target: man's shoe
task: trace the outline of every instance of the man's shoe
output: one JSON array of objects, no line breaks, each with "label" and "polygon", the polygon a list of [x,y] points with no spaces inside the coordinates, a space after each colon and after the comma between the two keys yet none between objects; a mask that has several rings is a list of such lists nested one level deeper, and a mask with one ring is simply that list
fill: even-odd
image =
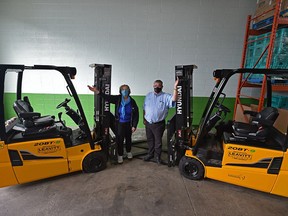
[{"label": "man's shoe", "polygon": [[162,163],[160,157],[156,157],[156,162],[158,165],[162,165],[160,164]]},{"label": "man's shoe", "polygon": [[143,159],[145,161],[151,161],[149,160],[153,158],[154,157],[150,155],[146,155]]},{"label": "man's shoe", "polygon": [[118,156],[118,164],[122,164],[123,162],[123,156]]},{"label": "man's shoe", "polygon": [[131,152],[127,152],[127,157],[130,161],[133,157],[133,156]]}]

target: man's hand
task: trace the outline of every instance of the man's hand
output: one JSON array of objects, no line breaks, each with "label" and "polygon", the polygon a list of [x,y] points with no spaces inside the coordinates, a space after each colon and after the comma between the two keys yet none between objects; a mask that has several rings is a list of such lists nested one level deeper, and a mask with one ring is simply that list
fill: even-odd
[{"label": "man's hand", "polygon": [[97,94],[101,93],[100,92],[96,87],[93,87],[89,85],[86,86],[88,87],[90,91],[95,92]]},{"label": "man's hand", "polygon": [[134,127],[132,127],[132,132],[133,134],[136,130],[136,128]]},{"label": "man's hand", "polygon": [[173,102],[177,101],[177,96],[178,94],[177,89],[178,91],[177,87],[179,80],[178,76],[174,84],[174,88],[173,92],[172,99]]}]

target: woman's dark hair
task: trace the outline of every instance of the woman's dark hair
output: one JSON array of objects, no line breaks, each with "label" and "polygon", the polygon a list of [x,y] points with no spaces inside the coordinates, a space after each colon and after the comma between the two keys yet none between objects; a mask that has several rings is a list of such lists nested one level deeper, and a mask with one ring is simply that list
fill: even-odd
[{"label": "woman's dark hair", "polygon": [[119,92],[121,95],[121,90],[123,87],[127,87],[128,89],[128,95],[130,95],[131,91],[129,86],[126,84],[124,84],[119,87]]}]

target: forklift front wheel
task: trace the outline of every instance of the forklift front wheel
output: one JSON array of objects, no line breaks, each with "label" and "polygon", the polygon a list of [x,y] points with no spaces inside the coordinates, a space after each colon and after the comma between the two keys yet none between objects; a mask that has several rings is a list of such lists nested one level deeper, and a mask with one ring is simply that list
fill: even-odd
[{"label": "forklift front wheel", "polygon": [[105,152],[93,152],[89,154],[84,158],[82,165],[83,171],[87,173],[91,173],[100,171],[106,168],[106,164],[107,162],[106,155],[103,153]]},{"label": "forklift front wheel", "polygon": [[192,180],[200,180],[204,178],[204,168],[201,162],[193,158],[187,157],[188,156],[183,156],[180,161],[179,164],[180,173],[185,177]]}]

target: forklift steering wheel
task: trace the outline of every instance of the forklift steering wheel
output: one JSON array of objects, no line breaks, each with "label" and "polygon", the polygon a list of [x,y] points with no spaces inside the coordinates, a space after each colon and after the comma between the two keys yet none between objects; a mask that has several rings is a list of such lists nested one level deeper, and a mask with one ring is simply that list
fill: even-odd
[{"label": "forklift steering wheel", "polygon": [[216,126],[216,124],[222,119],[221,115],[223,111],[224,113],[225,117],[227,113],[230,112],[231,112],[230,109],[225,106],[217,101],[216,106],[215,104],[216,109],[217,107],[218,109],[210,118],[206,123],[205,127],[206,131],[207,134],[212,128]]},{"label": "forklift steering wheel", "polygon": [[58,105],[57,106],[56,108],[58,109],[62,107],[66,107],[67,105],[71,100],[71,99],[66,98],[65,100]]}]

